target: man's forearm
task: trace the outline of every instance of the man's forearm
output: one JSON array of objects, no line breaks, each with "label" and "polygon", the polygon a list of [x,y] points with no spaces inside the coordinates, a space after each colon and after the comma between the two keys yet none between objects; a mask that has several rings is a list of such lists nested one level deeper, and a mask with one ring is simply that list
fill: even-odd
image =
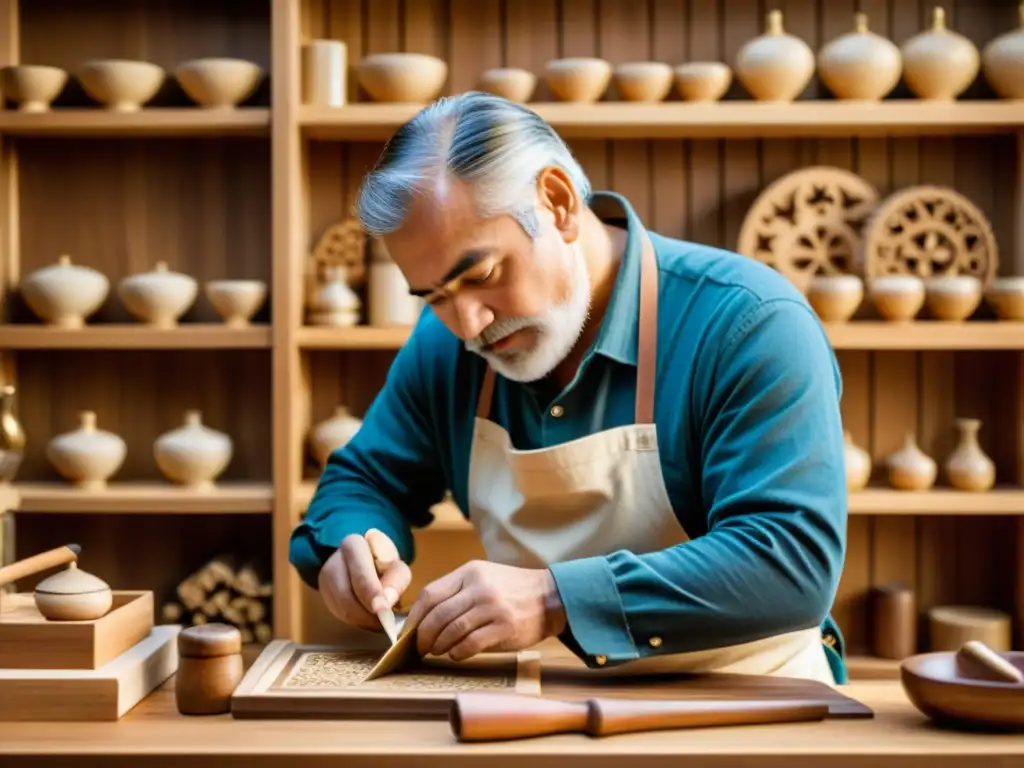
[{"label": "man's forearm", "polygon": [[829,539],[827,531],[809,534],[792,519],[800,513],[761,514],[733,522],[688,543],[659,552],[637,555],[625,551],[553,565],[552,569],[566,613],[567,627],[561,639],[590,666],[598,666],[597,656],[608,666],[651,655],[690,652],[746,642],[820,624],[829,612],[835,582],[842,566],[842,548]]}]

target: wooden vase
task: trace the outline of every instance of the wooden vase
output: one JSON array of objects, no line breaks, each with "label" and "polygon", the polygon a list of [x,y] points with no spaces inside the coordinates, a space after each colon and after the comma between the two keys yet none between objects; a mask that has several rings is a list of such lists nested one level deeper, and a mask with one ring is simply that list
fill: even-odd
[{"label": "wooden vase", "polygon": [[908,432],[905,436],[902,447],[888,456],[886,460],[890,485],[895,489],[907,491],[920,491],[930,489],[934,484],[937,474],[937,465],[935,461],[921,450],[916,443],[916,439],[913,433]]},{"label": "wooden vase", "polygon": [[767,13],[764,33],[744,44],[737,55],[734,68],[736,77],[752,97],[759,101],[788,102],[797,98],[806,88],[814,74],[815,58],[812,50],[805,41],[785,31],[782,12],[777,9]]},{"label": "wooden vase", "polygon": [[899,48],[889,39],[869,30],[867,13],[855,13],[853,30],[838,37],[825,45],[819,52],[817,59],[819,77],[836,99],[877,101],[891,93],[899,82],[902,72],[902,60]]},{"label": "wooden vase", "polygon": [[919,98],[929,100],[953,100],[966,90],[975,79],[980,68],[980,55],[972,40],[947,28],[945,12],[942,7],[934,7],[931,28],[909,38],[901,48],[903,60],[903,75],[909,89]]},{"label": "wooden vase", "polygon": [[320,466],[324,466],[332,453],[345,445],[355,436],[362,424],[361,420],[351,414],[348,408],[343,405],[337,405],[332,416],[315,425],[310,434],[310,443],[311,451]]},{"label": "wooden vase", "polygon": [[999,97],[1007,99],[1024,99],[1024,1],[1018,5],[1018,24],[1017,28],[998,36],[986,45],[982,53],[982,66],[985,79]]},{"label": "wooden vase", "polygon": [[852,491],[861,490],[867,486],[872,470],[872,463],[871,458],[867,451],[855,444],[849,430],[844,430],[844,452],[847,489]]},{"label": "wooden vase", "polygon": [[990,490],[995,483],[996,471],[994,461],[982,450],[978,438],[981,426],[981,420],[961,418],[956,421],[959,437],[958,445],[946,460],[944,469],[951,485],[960,490],[977,492]]}]

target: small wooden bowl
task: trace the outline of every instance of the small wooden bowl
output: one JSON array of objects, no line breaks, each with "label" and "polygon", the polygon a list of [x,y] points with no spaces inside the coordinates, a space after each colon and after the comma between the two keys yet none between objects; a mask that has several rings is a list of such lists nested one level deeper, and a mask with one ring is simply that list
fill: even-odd
[{"label": "small wooden bowl", "polygon": [[624,101],[650,103],[663,101],[673,86],[673,69],[666,63],[651,61],[649,62],[630,62],[617,65],[613,71],[613,82],[619,98]]},{"label": "small wooden bowl", "polygon": [[[1001,730],[1024,731],[1024,684],[986,680],[967,675],[957,660],[957,651],[946,651],[915,655],[904,660],[900,667],[901,682],[910,701],[918,710],[938,724],[953,728],[973,730]],[[1024,652],[1005,652],[997,654],[1024,672]]]},{"label": "small wooden bowl", "polygon": [[982,294],[982,285],[978,278],[967,275],[949,275],[925,279],[925,303],[929,313],[934,319],[951,322],[957,322],[965,320],[973,314],[981,302]]},{"label": "small wooden bowl", "polygon": [[592,103],[600,99],[606,91],[611,80],[612,68],[607,61],[597,58],[576,57],[551,60],[545,66],[545,78],[548,85],[558,99],[565,102],[584,103]]},{"label": "small wooden bowl", "polygon": [[691,62],[675,66],[674,79],[676,91],[684,101],[705,102],[718,101],[725,95],[732,83],[733,77],[731,67],[721,62]]},{"label": "small wooden bowl", "polygon": [[201,58],[184,61],[175,68],[174,75],[184,92],[200,107],[208,109],[231,109],[252,95],[258,87],[264,74],[262,67],[253,62],[236,58],[218,57],[216,58]]},{"label": "small wooden bowl", "polygon": [[1017,321],[1024,320],[1024,277],[1003,277],[994,279],[984,292],[984,298],[1000,320],[1011,321]]},{"label": "small wooden bowl", "polygon": [[12,65],[0,68],[0,89],[6,98],[18,103],[18,111],[29,113],[49,112],[51,102],[63,91],[69,76],[66,71],[57,67],[41,65]]},{"label": "small wooden bowl", "polygon": [[155,64],[144,61],[113,59],[96,59],[83,63],[77,73],[78,80],[87,94],[110,110],[118,112],[137,112],[156,95],[166,78],[166,70]]},{"label": "small wooden bowl", "polygon": [[863,281],[857,275],[818,275],[811,279],[808,289],[807,298],[813,309],[823,322],[845,322],[853,315],[861,304],[863,299]]},{"label": "small wooden bowl", "polygon": [[879,313],[886,320],[892,322],[908,322],[914,319],[923,306],[925,298],[924,282],[918,277],[910,275],[887,275],[872,278],[869,290],[872,302]]},{"label": "small wooden bowl", "polygon": [[537,82],[537,77],[530,71],[519,68],[493,68],[484,71],[481,75],[478,84],[480,90],[506,99],[518,103],[527,103],[534,92]]},{"label": "small wooden bowl", "polygon": [[448,75],[448,62],[434,56],[417,53],[381,53],[364,56],[357,65],[358,82],[376,102],[406,103],[421,104],[434,101],[441,92]]}]

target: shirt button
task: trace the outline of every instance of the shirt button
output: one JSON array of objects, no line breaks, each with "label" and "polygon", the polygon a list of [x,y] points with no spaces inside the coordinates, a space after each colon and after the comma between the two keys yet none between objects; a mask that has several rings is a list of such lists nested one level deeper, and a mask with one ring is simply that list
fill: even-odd
[{"label": "shirt button", "polygon": [[649,641],[650,646],[656,648],[660,647],[662,643],[662,639],[659,637],[652,637]]},{"label": "shirt button", "polygon": [[603,655],[599,655],[595,657],[595,661],[597,665],[602,666],[606,664],[607,658]]},{"label": "shirt button", "polygon": [[550,415],[555,418],[560,418],[564,413],[564,408],[559,405],[553,405],[550,410]]}]

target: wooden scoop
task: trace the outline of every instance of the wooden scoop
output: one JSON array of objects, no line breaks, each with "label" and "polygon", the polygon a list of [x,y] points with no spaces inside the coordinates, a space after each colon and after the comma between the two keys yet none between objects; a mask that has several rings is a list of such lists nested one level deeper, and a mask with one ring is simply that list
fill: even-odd
[{"label": "wooden scoop", "polygon": [[449,719],[453,734],[462,742],[505,740],[568,733],[581,733],[594,737],[641,731],[739,725],[816,721],[826,719],[829,710],[827,703],[820,701],[652,700],[592,698],[580,701],[561,701],[514,694],[479,693],[456,694],[450,712]]}]

